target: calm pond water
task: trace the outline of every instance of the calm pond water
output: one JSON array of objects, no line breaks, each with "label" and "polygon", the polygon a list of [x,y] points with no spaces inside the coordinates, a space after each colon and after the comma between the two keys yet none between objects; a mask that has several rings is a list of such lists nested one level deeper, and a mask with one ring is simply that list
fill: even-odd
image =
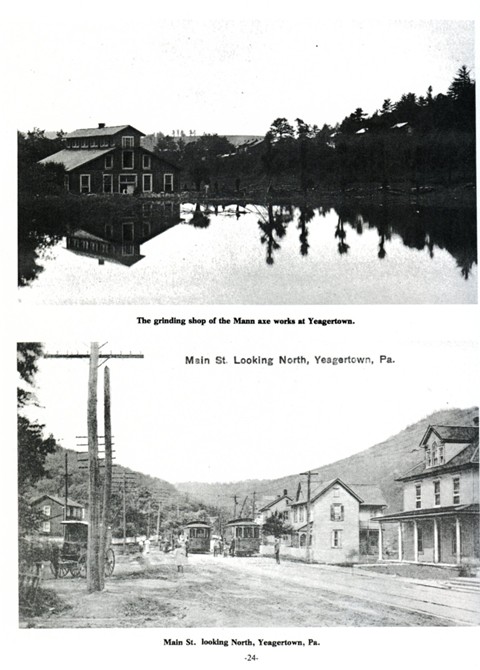
[{"label": "calm pond water", "polygon": [[52,229],[46,224],[26,231],[21,225],[19,236],[19,296],[22,303],[51,304],[368,304],[475,303],[477,299],[476,215],[473,208],[425,208],[390,205],[364,205],[327,207],[244,205],[213,206],[166,203],[143,204],[141,211],[114,216],[88,216]]}]

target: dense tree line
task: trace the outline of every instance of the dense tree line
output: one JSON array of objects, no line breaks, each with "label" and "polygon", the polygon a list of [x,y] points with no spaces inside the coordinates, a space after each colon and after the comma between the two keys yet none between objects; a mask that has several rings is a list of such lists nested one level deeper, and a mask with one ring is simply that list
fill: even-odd
[{"label": "dense tree line", "polygon": [[[347,189],[356,185],[376,185],[385,189],[395,187],[421,188],[430,185],[451,185],[475,182],[475,82],[466,66],[462,66],[457,72],[446,93],[434,94],[430,86],[423,96],[408,92],[395,102],[387,98],[370,117],[360,106],[335,126],[310,124],[299,118],[292,124],[284,117],[275,118],[261,143],[238,151],[225,137],[207,134],[194,139],[181,136],[155,135],[154,152],[181,168],[181,188],[185,190],[208,191],[212,194],[227,195],[261,188],[305,191],[312,188]],[[38,161],[64,147],[64,134],[61,130],[54,139],[47,138],[44,131],[36,129],[18,135],[19,194],[60,194],[63,190],[64,170],[59,165],[39,166]]]}]

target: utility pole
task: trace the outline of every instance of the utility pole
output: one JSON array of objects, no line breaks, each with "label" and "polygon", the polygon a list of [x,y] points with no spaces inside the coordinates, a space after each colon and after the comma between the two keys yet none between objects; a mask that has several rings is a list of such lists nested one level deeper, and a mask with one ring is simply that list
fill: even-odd
[{"label": "utility pole", "polygon": [[88,499],[89,503],[89,516],[87,558],[87,591],[92,592],[102,590],[103,585],[100,579],[99,562],[99,513],[100,509],[99,488],[98,446],[97,413],[97,384],[99,348],[98,343],[91,343],[89,371],[87,417],[89,493]]},{"label": "utility pole", "polygon": [[319,473],[308,471],[299,474],[303,476],[307,475],[307,499],[306,504],[307,527],[306,542],[306,559],[307,563],[311,563],[311,548],[310,544],[311,540],[310,521],[310,516],[311,506],[310,502],[311,494],[311,475],[316,475]]},{"label": "utility pole", "polygon": [[109,368],[107,365],[104,370],[104,418],[105,462],[104,477],[103,504],[100,527],[99,567],[100,581],[102,588],[104,584],[104,563],[107,546],[107,539],[110,516],[112,481],[112,465],[113,461],[112,440],[111,417],[110,378]]},{"label": "utility pole", "polygon": [[90,347],[90,353],[46,353],[44,358],[79,359],[89,359],[89,370],[87,416],[89,490],[88,494],[89,506],[89,519],[87,553],[87,591],[92,592],[102,590],[103,586],[103,568],[104,556],[101,556],[101,568],[99,568],[100,562],[100,486],[98,452],[97,387],[99,359],[120,358],[118,359],[143,358],[143,354],[120,354],[109,353],[101,354],[99,344],[93,341]]},{"label": "utility pole", "polygon": [[[68,514],[68,476],[69,478],[68,469],[68,452],[66,451],[64,456],[65,464],[65,492],[64,511],[63,520],[66,521]],[[66,534],[67,525],[64,523],[63,530],[64,539]]]}]

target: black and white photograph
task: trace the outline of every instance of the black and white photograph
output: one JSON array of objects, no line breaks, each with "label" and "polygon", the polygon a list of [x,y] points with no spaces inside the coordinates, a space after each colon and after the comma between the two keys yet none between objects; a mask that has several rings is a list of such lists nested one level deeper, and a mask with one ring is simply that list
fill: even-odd
[{"label": "black and white photograph", "polygon": [[[216,356],[184,354],[180,345],[167,352],[150,345],[142,352],[93,343],[73,347],[34,343],[18,343],[19,453],[20,625],[40,628],[125,627],[195,628],[202,627],[460,626],[480,624],[478,574],[480,559],[478,480],[478,407],[473,405],[477,383],[465,379],[473,351],[471,346],[396,345],[398,360],[377,352],[374,344],[357,356],[305,354],[295,359],[278,353],[275,345],[253,356],[231,353]],[[392,401],[392,393],[415,368],[421,377],[405,399]],[[208,395],[203,393],[206,375],[215,379]],[[370,393],[360,395],[367,379]],[[436,368],[439,355],[445,364]]]},{"label": "black and white photograph", "polygon": [[[30,54],[18,54],[25,89],[18,92],[18,295],[22,304],[469,304],[477,302],[477,235],[476,220],[474,23],[470,20],[349,19],[303,18],[177,20],[171,16],[132,32],[129,20],[117,27],[116,40],[104,40],[104,25],[86,18],[86,29],[73,34],[67,24],[46,29],[55,33],[56,50],[43,50],[44,32],[29,34],[37,63],[31,69]],[[46,87],[55,105],[22,105],[23,98]]]}]

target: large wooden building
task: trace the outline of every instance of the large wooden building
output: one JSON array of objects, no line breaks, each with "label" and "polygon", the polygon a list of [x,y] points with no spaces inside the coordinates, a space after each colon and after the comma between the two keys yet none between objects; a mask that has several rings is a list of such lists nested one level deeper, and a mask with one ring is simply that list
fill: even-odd
[{"label": "large wooden building", "polygon": [[65,135],[66,148],[40,161],[43,165],[52,163],[64,165],[66,173],[66,189],[77,194],[132,194],[173,193],[178,190],[178,168],[172,164],[159,157],[150,150],[142,146],[143,133],[129,125],[107,127],[100,123],[97,128],[79,129]]},{"label": "large wooden building", "polygon": [[85,519],[85,507],[79,503],[69,498],[67,501],[67,507],[65,512],[65,500],[49,494],[45,494],[33,500],[29,503],[34,511],[41,512],[42,516],[40,531],[42,535],[53,537],[61,537],[63,533],[62,521],[76,521]]},{"label": "large wooden building", "polygon": [[[381,529],[386,524],[396,524],[398,533],[397,547],[393,559],[418,563],[432,563],[459,564],[465,560],[478,560],[480,556],[479,515],[479,426],[460,426],[430,425],[420,443],[423,458],[416,466],[400,478],[404,486],[404,509],[400,512],[383,516],[379,520]],[[384,559],[383,543],[379,542],[379,557]]]}]

